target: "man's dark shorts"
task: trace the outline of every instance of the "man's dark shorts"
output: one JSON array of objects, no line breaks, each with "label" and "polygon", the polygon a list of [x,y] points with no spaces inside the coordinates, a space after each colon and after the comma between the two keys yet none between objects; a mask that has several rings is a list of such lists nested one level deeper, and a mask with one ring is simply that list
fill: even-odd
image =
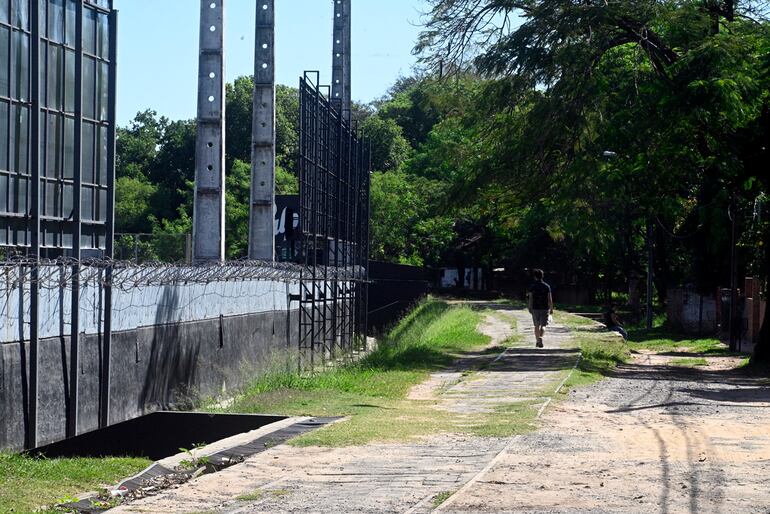
[{"label": "man's dark shorts", "polygon": [[548,309],[542,310],[537,309],[533,309],[532,314],[533,322],[535,326],[548,326],[548,321],[549,311]]}]

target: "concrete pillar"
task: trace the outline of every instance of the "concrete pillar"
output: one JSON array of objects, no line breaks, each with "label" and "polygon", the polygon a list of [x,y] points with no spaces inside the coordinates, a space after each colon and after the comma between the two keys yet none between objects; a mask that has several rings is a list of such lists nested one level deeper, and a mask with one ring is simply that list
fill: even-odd
[{"label": "concrete pillar", "polygon": [[225,96],[224,33],[224,0],[201,0],[198,104],[195,187],[193,226],[193,262],[198,263],[223,261],[225,257]]},{"label": "concrete pillar", "polygon": [[350,123],[351,105],[351,0],[334,0],[333,39],[332,82],[332,101],[336,109],[342,113],[346,121]]},{"label": "concrete pillar", "polygon": [[351,83],[352,79],[352,55],[351,51],[352,41],[352,9],[351,0],[342,0],[344,8],[344,47],[343,51],[344,59],[344,65],[345,69],[344,74],[343,111],[346,120],[350,124],[352,111]]},{"label": "concrete pillar", "polygon": [[249,258],[255,260],[274,260],[275,143],[275,52],[274,48],[275,34],[274,0],[258,0],[256,10],[256,38],[253,109],[251,195],[249,242]]}]

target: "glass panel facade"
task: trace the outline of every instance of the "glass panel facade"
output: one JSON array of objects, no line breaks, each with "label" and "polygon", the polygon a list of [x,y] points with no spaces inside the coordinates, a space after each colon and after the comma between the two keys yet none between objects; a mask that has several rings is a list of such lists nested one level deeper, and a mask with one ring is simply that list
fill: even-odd
[{"label": "glass panel facade", "polygon": [[84,15],[83,40],[84,51],[89,54],[95,54],[95,49],[96,45],[95,41],[96,33],[96,14],[94,10],[87,9]]},{"label": "glass panel facade", "polygon": [[0,97],[9,97],[10,93],[9,68],[8,63],[10,63],[10,30],[6,27],[0,25]]},{"label": "glass panel facade", "polygon": [[75,48],[76,44],[76,26],[77,4],[75,0],[67,0],[65,17],[65,44],[71,48]]},{"label": "glass panel facade", "polygon": [[12,106],[11,121],[11,128],[12,132],[10,148],[11,154],[11,172],[28,175],[30,171],[29,168],[29,141],[30,137],[29,132],[30,128],[28,107],[16,104]]},{"label": "glass panel facade", "polygon": [[83,116],[88,119],[95,120],[95,112],[96,96],[95,92],[96,70],[96,60],[87,56],[83,58]]},{"label": "glass panel facade", "polygon": [[9,102],[0,99],[0,173],[7,172],[9,169],[8,165],[9,141]]},{"label": "glass panel facade", "polygon": [[[37,171],[31,168],[33,146],[39,148],[40,240],[44,257],[71,256],[74,235],[80,223],[82,233],[81,242],[84,249],[103,249],[106,240],[108,215],[113,209],[109,193],[115,164],[111,162],[114,130],[110,107],[112,103],[110,77],[111,0],[86,0],[83,4],[83,54],[79,56],[76,26],[82,0],[0,0],[0,246],[29,246],[31,239],[29,228],[36,219],[30,196]],[[38,38],[39,65],[33,69],[31,55],[33,37]],[[78,92],[76,72],[78,59],[82,59],[82,89]],[[31,27],[30,4],[38,10],[38,27]],[[40,112],[39,129],[33,133],[30,114]],[[32,98],[33,79],[39,81],[39,99]],[[76,142],[80,136],[81,161],[76,158]],[[76,113],[76,100],[80,96],[83,101],[81,113]],[[80,198],[80,219],[73,210]],[[79,190],[76,186],[78,179],[82,184]]]},{"label": "glass panel facade", "polygon": [[29,30],[29,16],[30,0],[13,0],[12,5],[11,19],[13,25],[23,30]]},{"label": "glass panel facade", "polygon": [[13,31],[11,40],[12,48],[11,71],[13,78],[11,95],[16,97],[18,100],[26,102],[30,99],[29,83],[30,79],[30,56],[29,35],[19,31]]},{"label": "glass panel facade", "polygon": [[95,142],[95,129],[93,124],[85,121],[83,125],[82,136],[82,183],[94,183],[94,178],[95,160],[94,156]]},{"label": "glass panel facade", "polygon": [[96,50],[97,56],[107,60],[109,53],[109,23],[108,16],[104,14],[99,14],[97,17],[96,32]]},{"label": "glass panel facade", "polygon": [[48,39],[53,42],[58,43],[64,43],[64,0],[49,0],[48,21]]}]

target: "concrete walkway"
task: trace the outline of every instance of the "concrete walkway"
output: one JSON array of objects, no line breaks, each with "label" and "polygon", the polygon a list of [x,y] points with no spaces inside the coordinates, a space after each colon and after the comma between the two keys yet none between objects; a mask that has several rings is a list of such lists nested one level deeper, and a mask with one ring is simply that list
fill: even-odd
[{"label": "concrete walkway", "polygon": [[[178,513],[221,512],[225,513],[328,512],[351,513],[432,512],[436,496],[447,497],[446,508],[461,500],[464,492],[497,462],[516,438],[508,439],[442,434],[396,444],[381,443],[349,448],[299,448],[283,445],[271,449],[217,474],[203,476],[176,489],[115,509],[115,513]],[[457,369],[435,374],[424,384],[415,388],[410,397],[440,399],[439,407],[455,413],[471,422],[474,415],[525,399],[536,403],[541,414],[549,402],[548,396],[561,384],[579,357],[566,329],[558,325],[551,328],[546,336],[544,349],[535,349],[531,318],[526,312],[500,308],[486,317],[479,330],[491,336],[493,345],[498,345],[513,335],[510,320],[514,316],[521,336],[521,342],[502,351],[486,368],[467,377],[462,371],[469,362],[460,362]]]}]

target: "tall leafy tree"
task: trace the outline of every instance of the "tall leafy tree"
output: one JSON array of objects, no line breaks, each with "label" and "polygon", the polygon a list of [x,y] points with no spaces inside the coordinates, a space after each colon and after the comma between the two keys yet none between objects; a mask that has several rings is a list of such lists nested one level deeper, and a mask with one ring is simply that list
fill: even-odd
[{"label": "tall leafy tree", "polygon": [[[644,0],[624,2],[553,0],[432,0],[430,19],[417,47],[427,62],[437,66],[452,62],[457,70],[468,64],[480,73],[495,79],[495,94],[489,94],[490,110],[497,119],[489,122],[487,145],[496,149],[481,158],[466,181],[465,188],[476,188],[492,179],[508,187],[504,200],[521,209],[538,201],[566,207],[583,204],[589,224],[598,225],[598,214],[619,213],[617,233],[641,223],[653,229],[660,291],[664,291],[672,268],[684,267],[683,274],[691,275],[699,269],[672,258],[672,249],[687,247],[677,239],[684,228],[699,233],[698,240],[717,245],[700,254],[702,269],[725,264],[718,257],[727,251],[724,217],[714,216],[742,197],[768,192],[765,174],[756,166],[757,158],[766,154],[766,114],[768,110],[768,28],[766,2]],[[766,322],[758,355],[770,344]],[[632,208],[622,212],[622,204],[632,202]],[[723,220],[708,225],[708,218]],[[598,233],[611,234],[611,226]]]}]

